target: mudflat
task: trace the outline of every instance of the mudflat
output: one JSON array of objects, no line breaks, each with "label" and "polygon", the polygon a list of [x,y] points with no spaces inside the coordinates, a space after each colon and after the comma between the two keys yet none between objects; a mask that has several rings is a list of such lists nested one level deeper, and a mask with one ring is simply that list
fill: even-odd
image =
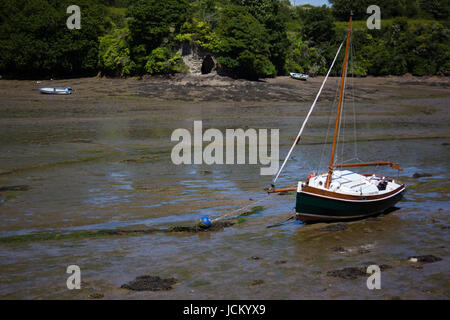
[{"label": "mudflat", "polygon": [[[449,298],[449,206],[450,82],[449,77],[386,77],[348,78],[341,147],[337,153],[340,157],[398,162],[404,170],[399,172],[383,167],[386,175],[397,177],[408,186],[405,197],[392,212],[373,218],[341,224],[303,225],[295,220],[273,229],[266,227],[292,216],[296,194],[266,196],[265,190],[272,178],[260,175],[260,165],[174,165],[171,161],[171,133],[178,128],[192,129],[194,120],[203,120],[203,128],[280,128],[280,156],[284,157],[320,86],[324,77],[311,78],[304,82],[285,77],[254,81],[238,80],[211,75],[203,76],[178,75],[173,77],[158,77],[121,79],[91,78],[33,81],[0,80],[0,298],[39,299],[139,298],[160,299],[336,299],[343,298],[424,299]],[[279,182],[279,186],[291,186],[306,178],[309,172],[326,167],[339,78],[330,78],[302,139]],[[242,207],[249,208],[227,224],[207,232],[196,232],[192,227],[202,215],[217,217]],[[82,272],[82,290],[67,290],[66,267],[77,264]],[[366,268],[374,264],[381,267],[381,290],[368,290]],[[39,94],[37,89],[43,86],[71,86],[74,94],[65,96]],[[128,290],[126,284],[143,278],[147,284],[138,288],[165,288],[157,291]]]}]

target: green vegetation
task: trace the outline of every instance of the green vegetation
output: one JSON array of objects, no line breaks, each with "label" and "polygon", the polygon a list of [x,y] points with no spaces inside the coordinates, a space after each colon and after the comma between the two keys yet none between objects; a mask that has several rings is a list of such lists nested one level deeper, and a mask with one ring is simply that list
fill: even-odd
[{"label": "green vegetation", "polygon": [[73,3],[69,0],[3,0],[0,9],[0,74],[11,74],[16,77],[23,77],[36,75],[55,76],[64,76],[91,75],[97,73],[98,37],[107,32],[108,25],[106,21],[106,7],[100,4],[100,1],[82,0],[76,2],[82,12],[82,27],[78,30],[69,30],[66,26],[66,21],[69,16],[65,9]]},{"label": "green vegetation", "polygon": [[401,75],[407,73],[418,75],[450,75],[449,6],[449,0],[381,0],[376,3],[381,9],[381,30],[368,30],[366,26],[367,8],[372,3],[368,0],[331,0],[332,7],[292,6],[288,0],[81,0],[76,3],[81,9],[81,30],[67,30],[66,23],[68,16],[65,9],[73,3],[68,0],[4,0],[0,9],[0,75],[7,77],[54,77],[103,75],[124,77],[147,74],[172,74],[188,71],[182,60],[180,48],[188,46],[213,55],[218,64],[217,71],[222,74],[251,79],[301,72],[317,75],[325,74],[346,31],[350,11],[354,12],[352,60],[349,71],[357,76],[374,75]]},{"label": "green vegetation", "polygon": [[265,209],[263,206],[256,206],[254,207],[249,211],[243,213],[238,216],[240,217],[249,216],[262,211]]},{"label": "green vegetation", "polygon": [[154,49],[148,57],[147,62],[144,69],[147,73],[152,74],[168,74],[180,72],[184,72],[184,66],[182,61],[180,51],[174,54],[170,48],[164,47],[159,47]]}]

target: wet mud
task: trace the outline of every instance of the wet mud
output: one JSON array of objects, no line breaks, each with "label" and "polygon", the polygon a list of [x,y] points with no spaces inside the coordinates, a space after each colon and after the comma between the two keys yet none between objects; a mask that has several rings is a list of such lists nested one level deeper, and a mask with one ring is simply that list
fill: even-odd
[{"label": "wet mud", "polygon": [[[37,82],[0,80],[0,299],[383,299],[449,299],[450,184],[449,79],[442,77],[397,77],[349,79],[348,103],[344,104],[342,130],[336,154],[341,161],[397,161],[404,170],[399,172],[386,168],[368,168],[374,172],[398,179],[407,185],[405,196],[391,212],[358,221],[306,225],[292,219],[296,192],[270,196],[263,190],[271,184],[272,177],[260,175],[260,165],[173,165],[171,133],[180,127],[193,131],[193,120],[203,120],[203,129],[252,128],[275,128],[280,130],[280,158],[284,157],[290,147],[323,79],[319,77],[303,82],[282,77],[255,82],[210,76],[200,77],[181,76],[173,79],[152,78],[136,79],[72,79]],[[288,162],[277,187],[294,187],[312,171],[326,170],[329,160],[330,136],[338,78],[330,78],[298,146]],[[82,270],[82,290],[68,290],[66,268],[75,263]],[[382,290],[368,290],[366,284],[368,265],[378,265],[382,273]],[[40,95],[36,88],[44,85],[71,86],[76,90],[69,96]],[[208,216],[212,221],[231,212],[237,213],[205,229],[197,225],[201,216]],[[125,284],[149,292],[120,288]]]},{"label": "wet mud", "polygon": [[120,287],[122,288],[135,291],[160,291],[171,290],[173,285],[177,283],[177,281],[175,278],[171,278],[163,279],[158,276],[144,275],[142,276],[136,277],[136,279],[126,284],[124,284]]}]

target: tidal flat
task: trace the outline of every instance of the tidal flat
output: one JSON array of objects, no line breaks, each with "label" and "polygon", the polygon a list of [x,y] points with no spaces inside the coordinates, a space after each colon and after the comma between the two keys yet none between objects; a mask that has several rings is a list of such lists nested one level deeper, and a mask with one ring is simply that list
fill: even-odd
[{"label": "tidal flat", "polygon": [[[260,165],[174,165],[171,160],[171,133],[178,128],[193,130],[193,121],[202,120],[204,129],[251,128],[280,129],[280,158],[288,151],[323,79],[319,76],[304,82],[284,77],[255,81],[236,80],[217,76],[181,76],[120,79],[95,78],[31,81],[0,80],[0,299],[385,299],[450,299],[449,229],[450,225],[450,129],[450,79],[446,77],[373,77],[348,79],[342,136],[344,143],[337,153],[342,159],[355,158],[367,161],[391,161],[399,163],[403,171],[381,168],[376,169],[407,184],[406,196],[391,212],[367,219],[343,223],[305,225],[291,220],[281,226],[266,228],[292,217],[295,204],[295,193],[268,196],[264,189],[271,184],[271,176],[260,176]],[[339,78],[330,78],[302,138],[277,185],[293,187],[311,172],[325,169],[329,160],[331,123],[335,114],[332,107]],[[196,232],[192,228],[203,215],[215,218],[235,211],[242,207],[248,208],[231,217],[226,225],[207,232]],[[137,279],[169,281],[162,291],[130,290],[124,285]],[[367,290],[365,268],[373,264],[381,266],[381,290]],[[68,265],[78,265],[81,270],[81,290],[67,290]],[[36,88],[50,86],[72,86],[74,93],[69,96],[41,95]]]}]

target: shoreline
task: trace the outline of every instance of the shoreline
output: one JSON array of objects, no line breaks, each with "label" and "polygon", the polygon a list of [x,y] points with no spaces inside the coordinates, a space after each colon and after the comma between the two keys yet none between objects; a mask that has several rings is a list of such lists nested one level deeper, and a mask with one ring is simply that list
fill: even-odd
[{"label": "shoreline", "polygon": [[[304,102],[313,100],[324,77],[320,76],[310,78],[306,81],[295,80],[287,76],[282,76],[256,81],[237,79],[210,74],[206,75],[179,75],[170,78],[158,76],[152,76],[141,78],[101,78],[97,77],[54,80],[11,80],[1,79],[0,84],[0,93],[4,101],[29,99],[35,102],[69,101],[77,98],[98,100],[105,99],[117,100],[124,99],[148,99],[155,101],[207,102],[224,101],[236,102],[267,101]],[[450,88],[450,76],[440,76],[418,77],[409,75],[399,76],[350,78],[348,82],[347,98],[353,98],[357,101],[372,101],[402,97],[423,98],[424,88],[427,92],[427,96],[448,96],[441,90]],[[71,86],[74,92],[69,96],[41,95],[37,89],[43,86]],[[340,77],[330,77],[324,88],[323,93],[319,101],[333,101]],[[21,93],[20,97],[16,96],[19,89]],[[410,87],[418,88],[412,91]]]}]

